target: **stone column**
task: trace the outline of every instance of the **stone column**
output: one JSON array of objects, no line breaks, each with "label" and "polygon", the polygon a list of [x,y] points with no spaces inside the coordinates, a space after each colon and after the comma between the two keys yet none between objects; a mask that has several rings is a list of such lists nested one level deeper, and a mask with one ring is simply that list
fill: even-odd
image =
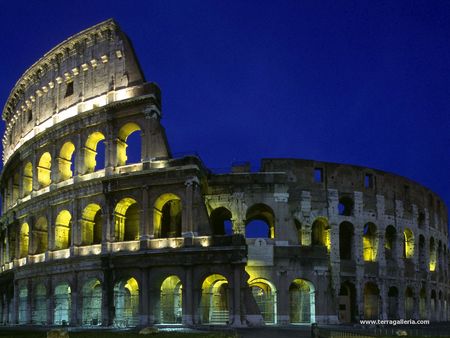
[{"label": "stone column", "polygon": [[18,313],[19,309],[19,284],[17,280],[14,280],[13,285],[13,306],[12,319],[12,323],[17,324],[18,322],[19,317]]},{"label": "stone column", "polygon": [[185,191],[185,200],[183,201],[182,227],[182,237],[192,237],[196,235],[193,228],[193,197],[195,187],[200,184],[198,178],[194,176],[186,180],[185,183],[186,190]]},{"label": "stone column", "polygon": [[51,277],[47,277],[46,291],[47,295],[47,324],[50,325],[54,324],[53,322],[54,304],[54,300],[53,293],[54,295],[53,288],[53,282]]},{"label": "stone column", "polygon": [[75,160],[73,176],[75,177],[79,175],[84,173],[84,161],[82,148],[81,137],[80,133],[79,132],[76,136],[75,153]]},{"label": "stone column", "polygon": [[277,310],[277,323],[280,325],[290,324],[289,306],[290,308],[289,299],[289,282],[287,278],[287,271],[280,271],[276,274],[278,274],[279,281],[279,285],[276,296],[277,296],[277,304],[276,302]]},{"label": "stone column", "polygon": [[32,300],[31,302],[32,296],[32,279],[28,279],[27,282],[27,295],[28,293],[27,302],[27,307],[26,312],[27,310],[26,319],[27,324],[31,324],[32,320]]},{"label": "stone column", "polygon": [[274,199],[276,204],[275,219],[275,223],[273,226],[276,228],[271,230],[274,239],[283,240],[288,240],[290,237],[287,231],[286,222],[289,216],[289,207],[288,205],[289,193],[285,192],[274,192]]},{"label": "stone column", "polygon": [[236,265],[233,268],[233,277],[232,300],[232,309],[228,309],[231,315],[229,321],[231,325],[237,327],[242,326],[241,315],[241,270],[240,266]]},{"label": "stone column", "polygon": [[193,296],[193,292],[192,267],[185,267],[185,284],[182,290],[182,308],[183,313],[182,320],[183,325],[193,325],[193,316],[194,312],[193,303],[194,301]]},{"label": "stone column", "polygon": [[141,277],[141,285],[139,291],[139,325],[144,327],[150,325],[149,316],[149,312],[150,304],[148,295],[147,290],[151,289],[150,288],[149,281],[149,275],[146,269],[141,269],[140,273]]},{"label": "stone column", "polygon": [[39,190],[38,173],[38,168],[37,170],[38,163],[37,154],[36,156],[36,151],[33,151],[31,162],[32,164],[32,194],[34,190],[35,191]]},{"label": "stone column", "polygon": [[78,281],[78,273],[76,272],[72,275],[71,294],[71,307],[70,320],[69,318],[70,325],[74,326],[78,326],[82,324],[81,322],[82,300],[81,294],[82,294],[81,290],[79,290]]},{"label": "stone column", "polygon": [[142,212],[140,220],[140,246],[142,250],[148,248],[148,244],[147,240],[153,238],[153,232],[150,231],[150,224],[151,220],[149,208],[149,186],[147,185],[141,189],[142,197]]}]

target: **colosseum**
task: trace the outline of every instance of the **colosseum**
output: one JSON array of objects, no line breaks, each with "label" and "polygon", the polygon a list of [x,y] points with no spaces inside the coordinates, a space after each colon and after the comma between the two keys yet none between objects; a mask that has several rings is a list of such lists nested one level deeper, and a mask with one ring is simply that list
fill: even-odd
[{"label": "colosseum", "polygon": [[[3,170],[1,176],[2,212],[0,228],[0,322],[4,325],[49,325],[134,327],[160,324],[249,326],[321,323],[349,323],[364,319],[422,318],[437,321],[448,320],[450,295],[448,248],[447,208],[441,198],[425,187],[404,177],[365,167],[299,159],[262,159],[260,171],[252,172],[247,164],[233,165],[229,173],[217,174],[206,168],[198,156],[172,157],[161,120],[161,93],[157,85],[146,81],[129,40],[113,20],[107,20],[69,38],[48,52],[25,72],[11,91],[2,113],[6,128],[3,140]],[[139,140],[140,158],[131,162],[130,139]]]}]

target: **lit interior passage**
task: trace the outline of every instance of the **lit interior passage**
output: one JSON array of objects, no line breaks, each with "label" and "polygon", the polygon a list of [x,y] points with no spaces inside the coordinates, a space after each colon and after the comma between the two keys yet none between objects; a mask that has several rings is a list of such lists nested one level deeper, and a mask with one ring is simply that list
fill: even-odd
[{"label": "lit interior passage", "polygon": [[210,215],[210,219],[213,235],[232,235],[233,231],[232,226],[232,214],[226,207],[220,207],[213,210]]},{"label": "lit interior passage", "polygon": [[301,279],[295,279],[290,285],[289,289],[290,323],[295,324],[307,324],[315,322],[315,292],[313,284],[311,282]]},{"label": "lit interior passage", "polygon": [[67,325],[70,323],[71,305],[71,287],[66,283],[55,286],[54,295],[54,316],[53,320],[55,325]]},{"label": "lit interior passage", "polygon": [[246,221],[245,234],[246,238],[269,238],[273,239],[275,235],[275,218],[273,210],[268,206],[264,204],[255,204],[247,210],[246,217]]},{"label": "lit interior passage", "polygon": [[46,153],[43,153],[39,160],[37,170],[38,181],[40,188],[42,188],[46,187],[51,184],[51,167],[52,161],[51,156],[49,152],[44,152]]},{"label": "lit interior passage", "polygon": [[313,222],[312,227],[312,237],[311,242],[312,240],[312,245],[320,246],[324,246],[327,247],[328,252],[329,251],[331,242],[330,235],[330,229],[326,218],[320,217]]},{"label": "lit interior passage", "polygon": [[13,176],[13,182],[12,201],[13,206],[18,200],[20,196],[19,195],[19,186],[20,178],[19,173],[15,172]]},{"label": "lit interior passage", "polygon": [[405,228],[403,235],[404,235],[404,253],[403,251],[404,258],[412,258],[414,255],[414,237],[413,233],[409,228]]},{"label": "lit interior passage", "polygon": [[133,327],[139,325],[139,288],[136,279],[130,278],[131,279],[119,281],[114,288],[114,300],[115,312],[114,325],[118,327]]},{"label": "lit interior passage", "polygon": [[23,196],[27,196],[28,195],[32,192],[33,186],[33,177],[32,166],[31,162],[27,162],[24,167],[23,174],[23,183],[22,181]]},{"label": "lit interior passage", "polygon": [[18,320],[19,324],[23,324],[27,323],[27,317],[28,307],[28,291],[27,287],[24,286],[19,289],[19,307],[18,312],[19,310],[19,316]]},{"label": "lit interior passage", "polygon": [[200,308],[201,323],[218,324],[226,325],[229,320],[229,311],[228,300],[229,296],[228,283],[227,279],[223,276],[219,274],[214,274],[207,277],[202,284],[202,294]]},{"label": "lit interior passage", "polygon": [[71,216],[70,212],[66,210],[62,210],[56,217],[55,226],[55,250],[65,249],[69,248],[71,241],[70,242],[71,232]]},{"label": "lit interior passage", "polygon": [[81,221],[81,235],[82,245],[87,245],[100,244],[102,241],[102,232],[103,218],[100,206],[97,204],[89,204],[83,211]]},{"label": "lit interior passage", "polygon": [[19,257],[22,258],[27,256],[28,255],[29,245],[29,226],[26,222],[21,225],[20,231],[19,246]]},{"label": "lit interior passage", "polygon": [[139,240],[140,211],[137,203],[134,199],[127,197],[118,202],[115,208],[114,213],[114,217],[115,235],[117,241],[128,241]]},{"label": "lit interior passage", "polygon": [[405,291],[405,319],[412,319],[414,314],[414,295],[413,291],[411,287],[407,287]]},{"label": "lit interior passage", "polygon": [[33,295],[32,308],[32,323],[36,325],[47,325],[47,292],[46,287],[42,284],[38,284],[34,289]]},{"label": "lit interior passage", "polygon": [[96,326],[102,324],[102,286],[100,281],[96,279],[91,279],[84,284],[82,290],[82,326]]},{"label": "lit interior passage", "polygon": [[380,301],[379,290],[376,284],[370,282],[365,284],[364,291],[364,319],[375,319],[379,318],[379,303]]},{"label": "lit interior passage", "polygon": [[75,162],[75,158],[74,154],[75,148],[74,144],[71,142],[67,142],[61,147],[60,154],[58,160],[59,176],[59,180],[62,181],[69,179],[73,176],[73,166]]},{"label": "lit interior passage", "polygon": [[48,225],[47,220],[46,218],[42,216],[43,217],[39,217],[35,224],[32,231],[33,241],[33,254],[40,254],[45,252],[48,248]]},{"label": "lit interior passage", "polygon": [[181,199],[177,195],[170,193],[161,195],[155,202],[154,207],[154,228],[156,238],[160,238],[181,237],[182,215],[182,206]]},{"label": "lit interior passage", "polygon": [[354,258],[354,229],[353,225],[349,222],[342,222],[339,227],[339,245],[340,259],[345,260],[350,260]]},{"label": "lit interior passage", "polygon": [[436,269],[437,256],[436,245],[433,237],[431,237],[430,240],[430,245],[429,249],[430,253],[429,255],[430,259],[429,264],[429,271],[434,272]]},{"label": "lit interior passage", "polygon": [[[86,173],[91,173],[98,169],[104,168],[104,144],[105,136],[100,132],[95,132],[90,134],[86,142],[84,150],[84,160]],[[103,154],[99,151],[103,149]],[[103,163],[100,162],[103,158]]]},{"label": "lit interior passage", "polygon": [[[141,146],[140,133],[141,129],[136,123],[130,122],[121,127],[118,134],[117,143],[117,165],[122,166],[128,163],[140,162],[141,154]],[[128,138],[133,134],[136,134],[136,138],[132,140]],[[134,157],[133,159],[130,157]]]},{"label": "lit interior passage", "polygon": [[364,261],[372,262],[376,261],[377,257],[378,243],[377,229],[374,223],[366,223],[363,229],[363,257]]},{"label": "lit interior passage", "polygon": [[173,275],[166,278],[163,282],[161,286],[160,301],[160,317],[161,323],[166,324],[182,324],[182,285],[181,281],[177,276]]},{"label": "lit interior passage", "polygon": [[258,278],[248,283],[251,288],[252,294],[257,304],[264,321],[267,324],[276,324],[276,290],[273,284],[268,281],[264,279]]}]

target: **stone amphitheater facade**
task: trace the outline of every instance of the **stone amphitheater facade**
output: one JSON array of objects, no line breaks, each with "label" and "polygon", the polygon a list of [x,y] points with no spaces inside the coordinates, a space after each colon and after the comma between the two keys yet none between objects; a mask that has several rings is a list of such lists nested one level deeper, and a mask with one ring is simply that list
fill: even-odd
[{"label": "stone amphitheater facade", "polygon": [[[6,129],[3,139],[3,170],[0,181],[3,211],[0,221],[0,323],[7,325],[139,326],[161,324],[285,325],[289,324],[354,322],[360,319],[424,318],[436,321],[448,320],[450,295],[448,248],[447,209],[442,200],[430,190],[404,177],[364,167],[299,159],[263,159],[259,172],[251,172],[248,165],[235,165],[229,173],[217,174],[205,167],[197,156],[172,157],[161,121],[161,95],[157,84],[146,82],[129,40],[113,20],[108,20],[71,37],[50,51],[27,70],[14,86],[3,110]],[[130,134],[140,134],[140,161],[128,163]]]}]

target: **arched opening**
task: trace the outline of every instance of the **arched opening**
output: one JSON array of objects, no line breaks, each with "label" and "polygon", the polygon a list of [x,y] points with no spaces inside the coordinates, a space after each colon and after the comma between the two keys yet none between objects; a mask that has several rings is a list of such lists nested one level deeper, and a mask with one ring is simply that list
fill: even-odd
[{"label": "arched opening", "polygon": [[101,282],[97,279],[91,279],[84,284],[82,290],[82,326],[96,326],[102,324],[102,287]]},{"label": "arched opening", "polygon": [[46,187],[51,184],[51,156],[49,152],[44,152],[41,156],[38,163],[37,172],[39,187],[42,188]]},{"label": "arched opening", "polygon": [[29,226],[26,222],[21,225],[20,231],[19,248],[19,258],[22,258],[27,256],[28,255],[29,245]]},{"label": "arched opening", "polygon": [[289,285],[290,317],[290,324],[304,324],[311,323],[315,322],[315,292],[314,287],[312,283],[303,279],[296,279]]},{"label": "arched opening", "polygon": [[339,215],[346,216],[350,216],[354,213],[353,212],[354,203],[352,198],[348,196],[343,196],[339,198],[338,209],[338,211]]},{"label": "arched opening", "polygon": [[303,245],[302,238],[302,224],[296,219],[294,219],[294,222],[296,230],[297,235],[298,245]]},{"label": "arched opening", "polygon": [[22,286],[19,290],[19,304],[18,313],[19,317],[18,320],[19,324],[26,324],[28,320],[27,316],[28,308],[29,308],[28,303],[28,290],[26,286]]},{"label": "arched opening", "polygon": [[181,230],[182,210],[182,206],[181,199],[177,195],[170,193],[161,195],[155,202],[154,207],[154,221],[155,237],[160,238],[181,237]]},{"label": "arched opening", "polygon": [[340,322],[345,323],[349,323],[355,321],[356,309],[356,292],[354,284],[347,281],[341,284],[339,295],[339,318]]},{"label": "arched opening", "polygon": [[257,278],[248,283],[252,291],[252,294],[257,304],[264,321],[267,324],[276,324],[276,290],[273,284],[266,280],[261,278]]},{"label": "arched opening", "polygon": [[114,290],[114,304],[115,310],[114,325],[120,327],[136,327],[139,323],[139,287],[137,281],[133,277],[126,280],[122,280],[116,283]]},{"label": "arched opening", "polygon": [[312,240],[312,245],[322,246],[326,246],[328,250],[330,249],[330,245],[329,226],[326,218],[320,217],[313,222],[312,227],[312,236],[311,234]]},{"label": "arched opening", "polygon": [[274,238],[275,234],[275,218],[273,210],[268,206],[264,204],[255,204],[247,210],[246,217],[246,221],[245,234],[246,238]]},{"label": "arched opening", "polygon": [[379,290],[376,284],[369,282],[365,284],[364,291],[364,319],[375,319],[379,318]]},{"label": "arched opening", "polygon": [[411,287],[407,287],[405,291],[405,315],[406,319],[412,319],[414,315],[414,295],[413,291]]},{"label": "arched opening", "polygon": [[88,136],[85,146],[84,151],[84,160],[86,173],[91,173],[96,170],[103,169],[105,165],[105,149],[104,144],[105,136],[100,132],[94,132]]},{"label": "arched opening", "polygon": [[210,215],[210,219],[212,230],[214,235],[232,235],[233,232],[232,227],[232,215],[230,211],[224,207],[220,207],[213,210]]},{"label": "arched opening", "polygon": [[377,233],[377,229],[374,223],[367,223],[363,229],[363,257],[364,261],[374,262],[377,258],[378,240]]},{"label": "arched opening", "polygon": [[43,253],[47,250],[48,246],[48,226],[47,219],[44,217],[39,217],[34,226],[33,231],[33,245],[34,247],[33,254],[39,254]]},{"label": "arched opening", "polygon": [[66,210],[62,210],[56,218],[55,225],[55,250],[65,249],[69,248],[71,241],[70,242],[71,232],[71,216],[70,212]]},{"label": "arched opening", "polygon": [[424,288],[421,288],[419,295],[419,315],[421,319],[425,319],[427,318],[426,299],[426,292]]},{"label": "arched opening", "polygon": [[81,229],[82,245],[87,245],[100,244],[102,241],[102,232],[103,218],[100,206],[97,204],[89,204],[83,211],[82,215],[81,224]]},{"label": "arched opening", "polygon": [[202,284],[202,293],[200,309],[201,323],[217,324],[227,324],[229,320],[228,292],[228,282],[226,278],[219,274],[214,274],[207,277]]},{"label": "arched opening", "polygon": [[396,240],[397,236],[395,227],[391,225],[390,225],[386,227],[385,234],[385,246],[384,244],[385,251],[385,255],[386,259],[395,259],[396,255]]},{"label": "arched opening", "polygon": [[413,257],[414,255],[414,237],[413,233],[409,228],[405,228],[404,233],[404,250],[403,254],[404,258],[409,259]]},{"label": "arched opening", "polygon": [[387,310],[389,319],[396,319],[399,317],[398,314],[398,300],[399,302],[398,295],[398,289],[395,287],[390,287],[388,291],[388,308]]},{"label": "arched opening", "polygon": [[431,291],[430,300],[430,319],[434,321],[436,320],[436,316],[437,312],[436,310],[437,306],[437,295],[435,290],[433,290]]},{"label": "arched opening", "polygon": [[133,199],[127,197],[118,202],[115,208],[114,215],[115,233],[117,241],[129,241],[138,240],[139,238],[140,211],[137,202]]},{"label": "arched opening", "polygon": [[18,202],[19,196],[19,188],[20,182],[19,184],[20,178],[19,174],[17,171],[13,176],[13,184],[12,189],[13,187],[12,194],[12,203],[13,205]]},{"label": "arched opening", "polygon": [[33,293],[32,306],[32,323],[36,325],[47,325],[47,294],[46,287],[42,284],[38,284],[34,289]]},{"label": "arched opening", "polygon": [[59,180],[62,181],[66,180],[72,177],[74,172],[75,156],[74,157],[75,145],[71,142],[65,142],[61,148],[60,153],[58,160],[59,174]]},{"label": "arched opening", "polygon": [[22,186],[23,192],[23,196],[27,196],[28,195],[32,192],[33,186],[33,177],[32,166],[31,162],[27,162],[24,167],[23,174],[23,183],[22,181],[23,187]]},{"label": "arched opening", "polygon": [[117,158],[118,166],[124,165],[128,163],[136,163],[141,161],[141,129],[136,123],[130,122],[121,127],[118,134],[117,143]]},{"label": "arched opening", "polygon": [[339,227],[339,244],[340,260],[353,260],[354,242],[354,229],[353,225],[349,222],[342,222]]},{"label": "arched opening", "polygon": [[[436,269],[437,257],[437,253],[435,241],[433,237],[430,238],[429,257],[430,258],[429,265],[429,271],[434,272]],[[419,244],[419,249],[420,247],[420,242]]]},{"label": "arched opening", "polygon": [[173,275],[166,278],[163,282],[161,286],[160,301],[160,316],[162,324],[182,324],[182,285],[181,281],[178,276]]},{"label": "arched opening", "polygon": [[56,286],[54,292],[54,325],[67,325],[70,323],[71,307],[71,288],[67,283],[63,283]]}]

